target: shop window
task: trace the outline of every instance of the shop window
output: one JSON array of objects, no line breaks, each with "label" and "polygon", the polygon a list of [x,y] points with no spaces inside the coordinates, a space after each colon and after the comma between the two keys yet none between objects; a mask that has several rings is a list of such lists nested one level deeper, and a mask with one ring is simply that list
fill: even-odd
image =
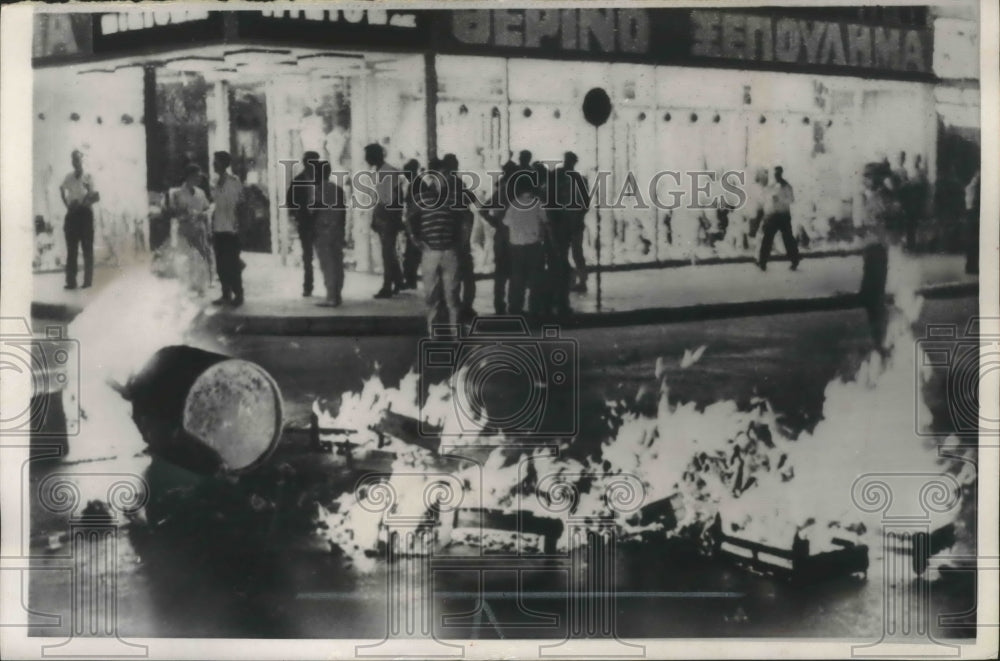
[{"label": "shop window", "polygon": [[[208,174],[210,170],[208,156],[208,124],[206,94],[209,86],[201,75],[184,75],[170,78],[158,78],[156,88],[157,111],[156,124],[152,129],[157,139],[148,140],[149,162],[159,166],[158,172],[152,174],[150,185],[151,190],[165,191],[180,184],[183,179],[185,167],[191,162],[197,165],[206,173],[202,186],[208,191]],[[120,121],[127,126],[134,121],[131,115],[123,114]]]},{"label": "shop window", "polygon": [[263,83],[233,84],[229,89],[230,138],[232,161],[232,172],[243,181],[246,205],[240,229],[240,239],[243,249],[250,251],[270,252],[271,248],[270,223],[270,195],[268,165],[266,100]]}]

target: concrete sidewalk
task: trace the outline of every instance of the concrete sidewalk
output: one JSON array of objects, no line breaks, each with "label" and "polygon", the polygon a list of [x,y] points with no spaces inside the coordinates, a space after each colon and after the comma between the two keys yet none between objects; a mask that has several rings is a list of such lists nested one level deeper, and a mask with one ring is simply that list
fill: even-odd
[{"label": "concrete sidewalk", "polygon": [[[595,275],[590,275],[590,293],[572,295],[573,316],[559,322],[566,328],[609,326],[856,307],[863,263],[860,256],[805,258],[797,271],[790,271],[787,262],[775,261],[765,273],[748,263],[702,265],[615,272],[602,274],[602,306],[597,310]],[[300,268],[281,266],[277,259],[266,254],[244,253],[246,302],[237,310],[213,307],[207,303],[219,295],[217,283],[206,297],[202,322],[211,329],[229,333],[295,335],[372,335],[417,334],[425,333],[423,290],[404,292],[390,300],[375,300],[371,297],[381,286],[381,277],[373,274],[347,273],[342,307],[334,309],[317,307],[318,297],[302,298]],[[62,274],[39,274],[34,277],[33,317],[49,319],[70,319],[81,311],[106,283],[122,275],[123,270],[107,267],[96,269],[93,289],[64,291]],[[929,295],[976,295],[978,278],[964,274],[964,258],[956,255],[926,255],[906,258],[918,265],[920,289]],[[492,314],[492,281],[478,280],[475,309],[481,314]]]}]

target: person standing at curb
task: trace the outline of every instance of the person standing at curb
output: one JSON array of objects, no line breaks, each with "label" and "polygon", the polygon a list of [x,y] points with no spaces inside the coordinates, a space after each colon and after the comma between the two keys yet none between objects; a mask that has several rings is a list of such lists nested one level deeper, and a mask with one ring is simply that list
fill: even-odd
[{"label": "person standing at curb", "polygon": [[228,171],[232,161],[230,154],[224,151],[217,151],[213,157],[213,168],[218,177],[212,189],[213,201],[212,220],[213,242],[217,272],[222,288],[222,296],[214,301],[213,305],[227,305],[238,307],[243,304],[244,296],[242,281],[242,262],[240,258],[240,245],[238,232],[238,214],[243,201],[243,185],[237,177]]},{"label": "person standing at curb", "polygon": [[[554,303],[558,315],[570,313],[569,298],[569,291],[587,292],[587,276],[582,247],[584,227],[584,219],[589,209],[590,201],[586,179],[575,168],[578,158],[575,153],[569,151],[564,154],[564,163],[556,169],[554,179],[555,199],[557,206],[554,215],[555,254],[553,260],[553,275]],[[575,275],[569,264],[570,253],[572,253],[576,269]]]},{"label": "person standing at curb", "polygon": [[372,228],[379,237],[383,267],[383,283],[381,289],[373,296],[377,299],[390,298],[401,290],[404,284],[396,245],[397,237],[403,226],[402,217],[401,174],[398,169],[386,163],[384,149],[378,143],[371,143],[364,148],[365,160],[374,170],[375,179],[374,183],[376,198],[372,216]]},{"label": "person standing at curb", "polygon": [[544,314],[545,297],[544,293],[545,265],[544,243],[552,239],[551,226],[538,193],[528,177],[515,177],[511,183],[510,198],[503,213],[502,222],[509,228],[511,276],[510,280],[508,313],[518,316],[524,312],[526,295],[528,313],[536,317]]},{"label": "person standing at curb", "polygon": [[314,194],[310,204],[315,225],[315,247],[326,290],[326,299],[316,304],[321,307],[339,307],[342,303],[342,293],[344,281],[344,256],[346,221],[346,209],[345,194],[342,188],[330,180],[331,166],[328,161],[321,161],[316,164],[320,175],[315,182]]},{"label": "person standing at curb", "polygon": [[496,315],[505,315],[507,311],[507,289],[510,278],[510,252],[509,231],[507,227],[501,220],[508,198],[507,192],[510,184],[510,177],[518,168],[512,161],[508,161],[503,167],[501,177],[497,182],[492,196],[487,206],[479,209],[479,214],[494,230],[493,242],[494,262],[494,310]]},{"label": "person standing at curb", "polygon": [[[402,271],[403,275],[403,290],[413,290],[417,289],[418,273],[421,258],[419,245],[407,230],[406,235],[406,245],[404,250]],[[409,203],[411,199],[413,183],[418,175],[420,170],[419,162],[415,159],[411,159],[403,165],[403,173],[405,190],[404,197]]]},{"label": "person standing at curb", "polygon": [[65,271],[66,278],[65,289],[77,289],[78,251],[82,248],[84,264],[84,277],[82,287],[87,288],[92,285],[94,255],[93,251],[94,229],[94,217],[92,205],[100,200],[100,195],[95,189],[91,175],[83,170],[83,153],[74,149],[71,154],[72,171],[65,177],[60,187],[60,194],[67,211],[64,223],[64,232],[67,248],[67,257]]},{"label": "person standing at curb", "polygon": [[316,185],[318,172],[316,170],[319,154],[314,151],[306,151],[303,155],[302,160],[303,170],[295,176],[287,191],[286,198],[286,206],[289,210],[289,214],[295,222],[302,249],[303,281],[303,298],[312,296],[314,278],[313,269],[314,237],[315,231],[313,211],[309,207],[308,201],[310,188]]},{"label": "person standing at curb", "polygon": [[441,172],[447,179],[447,204],[460,223],[461,235],[459,246],[459,265],[460,299],[462,310],[462,321],[472,320],[476,315],[474,305],[476,286],[471,241],[475,215],[469,210],[468,203],[470,194],[458,174],[459,163],[455,154],[449,153],[440,158]]},{"label": "person standing at curb", "polygon": [[860,226],[860,235],[864,246],[862,250],[863,268],[859,297],[867,315],[871,337],[877,350],[884,355],[886,351],[885,343],[888,319],[888,312],[885,294],[888,274],[889,244],[899,244],[901,236],[895,230],[901,212],[899,203],[886,184],[887,178],[884,174],[884,164],[870,163],[865,168],[863,174],[863,214]]},{"label": "person standing at curb", "polygon": [[461,306],[459,298],[460,278],[460,262],[459,253],[461,240],[462,220],[453,210],[451,203],[452,193],[448,190],[453,181],[442,172],[444,168],[439,160],[434,159],[429,163],[428,174],[415,178],[412,191],[412,204],[407,212],[406,222],[410,232],[418,242],[422,252],[421,269],[427,311],[428,329],[432,335],[442,301],[447,311],[448,323],[456,328],[461,320]]},{"label": "person standing at curb", "polygon": [[791,216],[791,205],[795,200],[793,187],[783,178],[783,167],[777,165],[774,169],[774,184],[766,191],[764,203],[765,215],[757,265],[762,270],[766,270],[775,235],[780,232],[782,237],[786,253],[791,262],[790,266],[791,270],[796,270],[800,261],[797,243],[792,229]]}]

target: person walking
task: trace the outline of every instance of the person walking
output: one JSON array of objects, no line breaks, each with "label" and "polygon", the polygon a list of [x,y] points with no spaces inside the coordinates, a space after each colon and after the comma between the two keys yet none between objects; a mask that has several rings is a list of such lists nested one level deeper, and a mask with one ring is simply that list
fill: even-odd
[{"label": "person walking", "polygon": [[378,143],[371,143],[365,147],[365,161],[374,169],[375,203],[372,216],[372,228],[379,237],[383,267],[383,283],[381,289],[373,296],[377,299],[390,298],[402,289],[404,283],[396,246],[398,234],[403,229],[402,214],[402,173],[396,168],[386,163],[384,149]]},{"label": "person walking", "polygon": [[407,210],[406,223],[409,232],[413,235],[421,249],[421,271],[427,311],[428,328],[432,336],[441,305],[446,309],[448,324],[456,328],[461,321],[459,253],[462,236],[462,220],[453,210],[448,202],[453,193],[449,189],[453,180],[444,175],[442,163],[436,158],[428,164],[428,172],[415,178],[412,190],[413,203]]},{"label": "person walking", "polygon": [[326,291],[326,298],[316,304],[321,307],[339,307],[342,303],[342,293],[344,281],[344,251],[346,235],[346,205],[345,194],[342,188],[330,180],[331,166],[328,161],[317,162],[318,175],[310,201],[315,229],[315,250],[322,274]]},{"label": "person walking", "polygon": [[210,278],[212,257],[209,236],[208,218],[209,200],[199,185],[202,175],[201,168],[193,163],[186,167],[185,180],[181,187],[171,191],[169,203],[170,215],[178,220],[178,252],[183,255],[187,263],[181,274],[190,286],[200,296],[204,295]]},{"label": "person walking", "polygon": [[295,176],[286,193],[286,205],[297,229],[302,251],[303,281],[303,297],[308,297],[312,295],[314,281],[313,262],[315,234],[314,213],[309,207],[310,194],[317,185],[318,172],[316,168],[320,157],[317,151],[306,151],[302,158],[303,169]]},{"label": "person walking", "polygon": [[[406,235],[406,243],[404,251],[402,271],[403,275],[403,290],[413,290],[417,288],[418,272],[421,258],[419,246],[413,236],[407,230]],[[415,159],[411,159],[403,165],[404,189],[403,196],[408,205],[411,201],[411,189],[414,181],[418,175],[420,170],[419,162]]]},{"label": "person walking", "polygon": [[545,265],[544,242],[552,239],[551,226],[538,193],[528,177],[513,177],[509,198],[501,220],[508,227],[510,246],[510,276],[508,312],[513,315],[521,315],[525,310],[525,301],[527,292],[527,311],[533,316],[540,316],[544,311],[544,269]]},{"label": "person walking", "polygon": [[230,154],[225,151],[216,151],[213,156],[213,166],[217,179],[212,188],[213,206],[211,213],[214,251],[218,277],[222,288],[222,296],[214,301],[213,305],[226,305],[237,307],[244,303],[244,295],[242,280],[243,263],[240,258],[240,243],[238,233],[239,222],[238,218],[243,202],[243,186],[241,181],[229,171],[232,160]]},{"label": "person walking", "polygon": [[78,253],[82,249],[84,265],[83,289],[92,286],[94,259],[93,251],[94,229],[94,217],[92,205],[100,200],[100,195],[96,189],[91,175],[83,169],[83,152],[74,149],[71,154],[72,171],[65,177],[60,187],[60,194],[67,211],[64,222],[64,232],[67,248],[67,256],[65,270],[65,289],[77,289]]},{"label": "person walking", "polygon": [[762,270],[766,270],[775,235],[780,232],[782,237],[786,253],[791,263],[789,267],[793,270],[797,269],[800,259],[796,240],[792,229],[791,214],[791,206],[795,199],[793,187],[784,179],[782,166],[774,167],[774,182],[766,191],[764,202],[764,209],[765,215],[757,265]]}]

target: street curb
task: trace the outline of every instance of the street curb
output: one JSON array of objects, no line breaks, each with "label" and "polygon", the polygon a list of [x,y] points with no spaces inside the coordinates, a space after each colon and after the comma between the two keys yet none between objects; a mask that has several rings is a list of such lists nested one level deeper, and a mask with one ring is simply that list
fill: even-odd
[{"label": "street curb", "polygon": [[[564,329],[583,329],[691,322],[729,318],[854,309],[862,307],[859,294],[840,293],[825,297],[769,300],[672,307],[647,308],[617,312],[579,313],[554,323]],[[226,334],[289,336],[425,336],[427,320],[422,316],[329,316],[317,317],[257,316],[251,317],[222,313],[202,317],[195,322],[203,329]],[[979,283],[947,283],[920,288],[917,293],[928,299],[939,299],[978,296]]]},{"label": "street curb", "polygon": [[[756,257],[748,255],[738,255],[726,257],[712,257],[696,259],[693,264],[691,259],[668,259],[657,261],[648,261],[618,264],[606,264],[601,266],[600,270],[602,274],[640,270],[648,270],[678,268],[693,266],[707,266],[733,264],[756,264]],[[862,256],[863,250],[859,248],[822,250],[810,252],[802,252],[800,256],[801,260],[841,257]],[[475,274],[475,281],[481,281],[492,280],[495,275],[491,272]],[[787,255],[771,255],[769,262],[774,263],[791,261]],[[590,276],[596,274],[598,268],[594,265],[588,265],[584,270]]]},{"label": "street curb", "polygon": [[31,314],[33,318],[55,321],[70,321],[82,311],[82,307],[65,304],[58,304],[33,301],[31,305]]},{"label": "street curb", "polygon": [[[579,313],[557,323],[561,328],[578,329],[689,322],[739,317],[850,309],[861,306],[858,294],[841,293],[825,297],[797,299],[781,299],[673,307],[661,307],[619,311]],[[202,313],[195,322],[199,327],[216,332],[245,335],[307,336],[376,336],[425,335],[427,321],[422,315],[404,316],[392,315],[370,316],[277,316],[273,315],[251,316],[221,312],[209,316]],[[929,299],[940,299],[978,296],[979,283],[947,283],[920,288],[917,293]],[[32,318],[58,322],[69,322],[83,310],[78,306],[33,301],[31,310]]]}]

